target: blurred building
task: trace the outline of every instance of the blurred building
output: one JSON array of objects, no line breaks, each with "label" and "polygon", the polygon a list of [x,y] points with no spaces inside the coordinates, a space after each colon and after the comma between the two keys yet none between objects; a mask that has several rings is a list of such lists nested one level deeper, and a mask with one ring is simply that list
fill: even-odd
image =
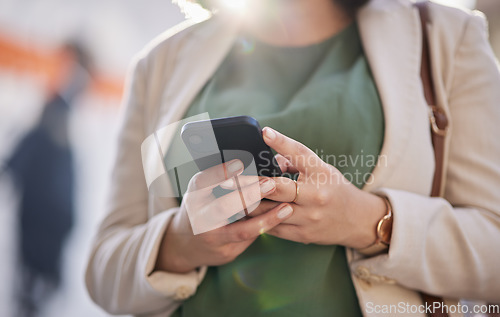
[{"label": "blurred building", "polygon": [[[0,166],[4,165],[6,159],[23,136],[39,121],[48,92],[47,83],[58,63],[56,51],[60,44],[69,38],[76,38],[88,48],[95,63],[95,72],[89,89],[74,101],[69,120],[71,145],[75,154],[76,198],[75,227],[64,247],[62,291],[52,298],[41,316],[99,317],[108,315],[90,301],[85,288],[83,278],[91,237],[104,211],[106,192],[115,145],[115,130],[120,111],[119,107],[124,79],[131,58],[152,38],[183,19],[178,7],[167,0],[129,0],[124,2],[116,0],[101,1],[93,0],[1,0],[0,5]],[[0,268],[0,316],[14,316],[12,287],[20,278],[15,274],[16,256],[17,219],[15,214],[20,202],[7,177],[0,177],[0,251],[4,255]]]}]

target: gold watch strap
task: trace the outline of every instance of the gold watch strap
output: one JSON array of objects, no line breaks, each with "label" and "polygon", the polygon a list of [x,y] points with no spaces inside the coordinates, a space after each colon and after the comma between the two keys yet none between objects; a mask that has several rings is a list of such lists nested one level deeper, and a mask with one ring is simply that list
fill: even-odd
[{"label": "gold watch strap", "polygon": [[375,255],[387,250],[389,247],[392,231],[392,226],[393,218],[391,205],[389,201],[386,197],[382,197],[386,203],[387,211],[385,215],[381,218],[377,224],[376,229],[376,235],[377,237],[375,242],[369,246],[362,249],[358,249],[357,251],[363,254],[368,255]]}]

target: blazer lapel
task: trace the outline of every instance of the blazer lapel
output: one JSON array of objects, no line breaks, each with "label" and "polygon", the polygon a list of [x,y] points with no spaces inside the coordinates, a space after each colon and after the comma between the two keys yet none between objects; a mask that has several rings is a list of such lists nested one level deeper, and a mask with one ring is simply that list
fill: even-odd
[{"label": "blazer lapel", "polygon": [[369,191],[381,186],[381,184],[387,185],[392,173],[396,170],[401,161],[401,157],[409,143],[413,113],[416,107],[415,102],[422,102],[420,79],[419,75],[421,47],[420,38],[421,34],[417,12],[413,9],[410,1],[388,0],[372,0],[358,12],[358,23],[364,50],[376,83],[383,107],[385,122],[384,143],[380,155],[379,161],[364,189]]},{"label": "blazer lapel", "polygon": [[[201,23],[205,24],[191,26],[199,29],[190,34],[180,48],[175,54],[178,58],[174,61],[175,65],[169,78],[168,83],[164,88],[158,109],[152,113],[150,118],[155,137],[160,147],[158,152],[163,154],[157,159],[160,165],[163,160],[164,150],[168,149],[173,138],[174,133],[178,132],[178,126],[189,106],[205,84],[217,69],[232,46],[239,28],[238,20],[224,16],[215,17]],[[163,197],[155,197],[155,206],[148,212],[153,215],[160,211],[176,206],[177,202],[173,197],[179,196],[168,181],[162,183],[161,190]]]}]

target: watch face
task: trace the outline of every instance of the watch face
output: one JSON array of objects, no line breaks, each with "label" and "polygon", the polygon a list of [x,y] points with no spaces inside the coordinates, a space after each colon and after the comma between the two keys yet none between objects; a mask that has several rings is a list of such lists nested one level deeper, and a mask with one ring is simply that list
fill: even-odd
[{"label": "watch face", "polygon": [[378,231],[379,237],[381,242],[387,245],[389,245],[391,240],[392,230],[393,220],[392,213],[390,214],[385,216],[383,219]]}]

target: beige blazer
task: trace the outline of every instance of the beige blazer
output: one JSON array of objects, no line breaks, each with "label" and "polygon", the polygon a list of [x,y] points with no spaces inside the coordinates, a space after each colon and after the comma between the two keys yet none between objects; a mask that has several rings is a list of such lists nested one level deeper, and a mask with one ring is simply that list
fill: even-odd
[{"label": "beige blazer", "polygon": [[[427,109],[419,76],[421,47],[421,32],[418,13],[409,0],[373,0],[360,10],[357,17],[362,40],[382,101],[386,126],[382,154],[385,161],[378,165],[364,190],[386,194],[394,208],[394,225],[389,254],[366,258],[352,250],[346,250],[353,280],[364,316],[374,316],[387,305],[421,305],[417,289],[452,298],[473,298],[500,302],[500,155],[500,72],[487,39],[487,29],[484,17],[478,12],[466,12],[433,4],[431,8],[432,23],[429,27],[433,72],[438,100],[448,113],[451,123],[446,145],[444,198],[429,198],[434,166]],[[238,30],[238,20],[222,14],[203,22],[188,21],[161,35],[139,54],[128,82],[124,103],[124,115],[110,193],[109,208],[96,235],[86,274],[86,284],[93,300],[108,312],[146,316],[168,316],[186,298],[194,294],[207,268],[185,274],[162,272],[151,273],[157,256],[160,241],[171,218],[178,210],[176,200],[154,197],[148,193],[141,161],[141,143],[157,129],[182,118],[190,103],[217,68],[232,45]]]}]

